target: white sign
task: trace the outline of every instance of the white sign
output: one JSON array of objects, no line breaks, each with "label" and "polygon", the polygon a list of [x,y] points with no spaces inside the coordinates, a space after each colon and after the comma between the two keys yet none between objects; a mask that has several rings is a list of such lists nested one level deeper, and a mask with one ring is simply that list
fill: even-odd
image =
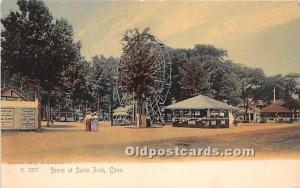
[{"label": "white sign", "polygon": [[21,126],[24,127],[34,127],[35,125],[35,109],[31,108],[24,108],[26,109],[22,109],[21,116]]},{"label": "white sign", "polygon": [[14,115],[14,109],[6,108],[2,108],[0,109],[1,115],[1,127],[5,128],[8,127],[13,127],[14,123],[13,125]]},{"label": "white sign", "polygon": [[188,121],[188,125],[195,125],[196,123],[197,122],[193,120],[189,120],[191,121]]}]

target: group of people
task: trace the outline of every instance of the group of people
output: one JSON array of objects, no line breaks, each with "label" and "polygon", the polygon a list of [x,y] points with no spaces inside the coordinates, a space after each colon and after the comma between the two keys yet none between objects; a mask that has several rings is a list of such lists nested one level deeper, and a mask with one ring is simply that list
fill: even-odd
[{"label": "group of people", "polygon": [[95,113],[93,117],[93,114],[90,112],[92,111],[87,111],[85,119],[86,125],[86,129],[84,130],[91,132],[89,131],[94,131],[94,132],[98,131],[98,118],[96,114]]}]

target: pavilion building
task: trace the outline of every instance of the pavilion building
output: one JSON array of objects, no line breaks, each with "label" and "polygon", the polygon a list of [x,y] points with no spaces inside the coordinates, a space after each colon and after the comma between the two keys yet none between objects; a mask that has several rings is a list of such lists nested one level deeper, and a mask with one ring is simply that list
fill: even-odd
[{"label": "pavilion building", "polygon": [[[215,128],[219,127],[228,128],[230,124],[230,112],[238,110],[237,108],[219,101],[213,99],[203,95],[199,95],[173,104],[172,104],[163,108],[167,117],[172,119],[172,125],[175,127],[194,127],[201,128],[199,127]],[[231,115],[231,116],[233,120],[233,116]]]},{"label": "pavilion building", "polygon": [[272,103],[272,104],[266,107],[261,110],[261,117],[263,122],[292,122],[293,118],[292,119],[293,115],[292,111],[285,107],[280,105],[277,103]]}]

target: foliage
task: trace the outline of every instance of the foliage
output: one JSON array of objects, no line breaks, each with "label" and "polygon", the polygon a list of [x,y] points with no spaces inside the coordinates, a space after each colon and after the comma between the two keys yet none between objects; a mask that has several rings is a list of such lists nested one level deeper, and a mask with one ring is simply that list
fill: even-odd
[{"label": "foliage", "polygon": [[61,73],[65,67],[78,55],[79,51],[78,46],[73,41],[73,28],[64,20],[58,20],[54,21],[52,15],[42,1],[32,0],[19,0],[17,4],[19,5],[19,11],[11,12],[6,18],[1,19],[4,29],[1,34],[2,50],[2,57],[3,63],[8,70],[13,73],[20,73],[21,77],[26,78],[28,82],[33,82],[38,86],[45,90],[49,91],[58,84],[61,83]]},{"label": "foliage", "polygon": [[241,97],[242,103],[245,109],[245,117],[248,112],[249,108],[251,104],[259,99],[260,99],[261,95],[259,91],[260,91],[262,84],[263,79],[264,81],[265,76],[262,70],[260,69],[256,69],[245,67],[241,67],[241,70],[239,74],[238,75],[240,81],[241,89]]},{"label": "foliage", "polygon": [[172,61],[172,86],[170,96],[176,100],[180,100],[199,94],[206,95],[221,101],[226,101],[232,104],[237,104],[239,95],[239,83],[235,78],[237,74],[233,71],[234,67],[233,64],[230,60],[226,60],[227,52],[222,49],[218,49],[210,45],[195,45],[194,49],[175,49],[171,50],[170,57]]},{"label": "foliage", "polygon": [[151,74],[153,74],[153,66],[155,62],[155,55],[153,51],[152,52],[152,47],[150,43],[142,36],[149,33],[146,28],[141,34],[137,29],[130,31],[126,32],[123,39],[123,43],[131,46],[127,49],[128,45],[124,47],[126,55],[123,63],[119,69],[122,69],[122,86],[123,90],[133,95],[141,103],[145,101],[148,96],[150,96],[153,91],[154,80]]},{"label": "foliage", "polygon": [[[42,104],[56,106],[62,103],[67,104],[69,101],[72,107],[77,107],[88,104],[94,111],[100,105],[102,110],[107,112],[110,106],[111,95],[117,93],[112,90],[116,84],[117,68],[119,59],[102,55],[94,56],[88,63],[80,53],[81,44],[73,40],[74,31],[71,25],[65,20],[54,19],[42,0],[18,0],[17,4],[19,8],[17,11],[12,11],[5,17],[0,20],[3,26],[1,33],[1,57],[2,61],[1,74],[2,79],[1,84],[12,88],[17,88],[32,97],[36,94],[42,100]],[[295,74],[269,76],[265,76],[263,70],[242,66],[234,63],[228,59],[226,50],[217,48],[211,45],[196,44],[192,49],[173,49],[168,47],[170,58],[172,62],[172,82],[167,102],[169,105],[173,98],[177,101],[199,94],[205,95],[220,101],[225,101],[233,105],[242,102],[247,113],[250,104],[260,99],[269,102],[273,100],[273,89],[275,86],[277,99],[283,99],[286,106],[293,110],[300,110],[299,99],[295,99],[293,95],[300,94],[299,75]],[[132,94],[142,104],[154,91],[154,81],[152,76],[156,55],[150,43],[143,36],[153,37],[149,32],[149,27],[141,31],[135,28],[125,32],[121,41],[125,54],[122,58],[123,64],[118,68],[122,70],[122,90]],[[115,101],[113,107],[117,106],[116,96],[114,96]]]},{"label": "foliage", "polygon": [[[74,106],[78,106],[83,104],[87,101],[91,101],[90,86],[89,88],[88,81],[86,75],[88,75],[90,68],[89,64],[84,59],[80,59],[77,61],[72,62],[63,72],[62,75],[63,79],[63,86],[60,91],[64,91],[63,92],[61,96],[64,98],[69,97],[71,101]],[[55,92],[59,94],[59,91]]]},{"label": "foliage", "polygon": [[[78,57],[80,53],[78,44],[73,42],[73,30],[66,20],[54,20],[48,9],[42,1],[34,0],[18,0],[17,4],[20,10],[10,12],[8,16],[4,17],[1,21],[3,28],[1,35],[1,42],[2,46],[1,51],[1,57],[4,71],[9,75],[17,75],[22,78],[29,86],[35,90],[38,98],[39,99],[46,99],[48,108],[48,123],[49,125],[50,111],[50,92],[63,85],[62,73],[66,67]],[[39,121],[41,118],[41,103],[39,103]],[[45,100],[41,102],[45,104]]]},{"label": "foliage", "polygon": [[[90,73],[88,77],[89,83],[89,85],[91,89],[91,94],[95,105],[93,106],[96,110],[98,107],[99,109],[98,104],[101,106],[102,110],[107,111],[109,110],[110,103],[110,99],[111,95],[112,95],[112,91],[111,91],[116,84],[116,70],[118,61],[119,60],[112,57],[107,58],[102,55],[98,56],[94,56],[91,61],[90,63],[91,65],[91,69]],[[112,97],[116,100],[118,98],[116,97]],[[114,92],[113,92],[114,95],[116,93]]]}]

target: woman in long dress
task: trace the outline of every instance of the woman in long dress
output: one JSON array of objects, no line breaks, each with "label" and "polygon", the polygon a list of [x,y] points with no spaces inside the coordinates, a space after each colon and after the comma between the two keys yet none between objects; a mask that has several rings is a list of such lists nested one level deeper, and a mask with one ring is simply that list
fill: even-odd
[{"label": "woman in long dress", "polygon": [[92,116],[90,111],[88,111],[86,115],[86,131],[91,131],[91,126]]}]

